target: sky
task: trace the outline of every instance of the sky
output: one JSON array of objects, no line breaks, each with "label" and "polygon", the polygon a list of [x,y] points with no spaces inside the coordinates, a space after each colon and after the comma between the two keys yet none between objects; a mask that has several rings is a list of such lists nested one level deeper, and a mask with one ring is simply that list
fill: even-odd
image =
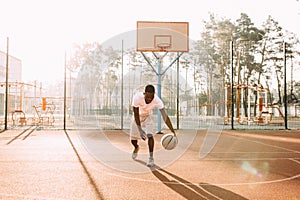
[{"label": "sky", "polygon": [[68,55],[69,50],[74,43],[79,44],[90,42],[104,42],[115,36],[126,32],[136,30],[136,21],[162,21],[189,22],[189,34],[191,39],[196,40],[200,39],[200,33],[203,27],[203,20],[209,20],[209,13],[213,13],[219,17],[223,17],[234,21],[239,18],[240,13],[246,13],[256,26],[260,27],[270,14],[284,29],[296,33],[300,38],[300,26],[298,25],[300,20],[300,2],[296,0],[201,0],[162,0],[139,1],[133,0],[110,0],[106,1],[94,0],[0,0],[0,50],[6,52],[7,38],[9,38],[9,54],[22,60],[23,72],[23,82],[35,80],[43,81],[62,80],[64,71],[64,55],[66,51]]}]

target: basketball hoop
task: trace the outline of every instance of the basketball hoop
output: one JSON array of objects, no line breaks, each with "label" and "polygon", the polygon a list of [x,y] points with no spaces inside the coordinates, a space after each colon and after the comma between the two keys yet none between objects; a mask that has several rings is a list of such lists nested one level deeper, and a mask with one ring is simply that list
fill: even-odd
[{"label": "basketball hoop", "polygon": [[144,21],[137,21],[137,51],[144,52],[189,52],[189,26],[188,22],[166,22]]},{"label": "basketball hoop", "polygon": [[169,49],[171,46],[171,44],[169,43],[160,43],[156,45],[160,50],[161,51],[165,52],[167,50],[165,49]]}]

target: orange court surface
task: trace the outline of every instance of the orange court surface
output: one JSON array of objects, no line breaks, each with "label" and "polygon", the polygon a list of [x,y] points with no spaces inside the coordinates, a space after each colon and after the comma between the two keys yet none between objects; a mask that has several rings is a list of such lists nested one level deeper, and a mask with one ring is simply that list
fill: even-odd
[{"label": "orange court surface", "polygon": [[131,158],[132,147],[128,135],[129,130],[47,130],[32,128],[25,130],[9,130],[0,132],[0,199],[73,199],[83,200],[104,199],[132,200],[137,199],[170,199],[174,200],[187,199],[239,200],[252,199],[293,200],[300,199],[300,131],[292,130],[229,130],[210,131],[204,130],[195,131],[191,130],[177,130],[179,144],[171,152],[161,148],[160,141],[162,134],[155,135],[155,148],[154,157],[156,165],[149,169],[146,165],[148,155],[146,142],[140,141],[140,151],[136,161]]}]

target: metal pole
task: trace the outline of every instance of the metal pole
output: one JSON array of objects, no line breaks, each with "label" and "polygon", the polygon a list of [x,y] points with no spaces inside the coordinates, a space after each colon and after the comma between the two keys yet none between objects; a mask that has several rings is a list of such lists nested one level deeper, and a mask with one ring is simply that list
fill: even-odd
[{"label": "metal pole", "polygon": [[9,60],[9,39],[7,36],[7,44],[6,59],[6,83],[5,94],[6,92],[5,97],[5,125],[4,129],[7,130],[8,113],[8,94],[9,96],[8,91],[9,85],[8,80],[9,76],[8,78],[9,73],[8,72],[9,68],[8,70]]},{"label": "metal pole", "polygon": [[176,115],[177,119],[177,130],[179,130],[179,59],[177,59],[177,87],[176,85],[177,89],[176,102],[176,113],[177,117]]},{"label": "metal pole", "polygon": [[63,125],[63,129],[66,130],[66,64],[67,66],[66,59],[66,50],[65,52],[65,56],[64,71],[64,116]]},{"label": "metal pole", "polygon": [[284,104],[284,108],[285,108],[284,110],[285,114],[284,113],[285,118],[284,116],[285,125],[285,129],[288,129],[287,120],[287,86],[286,82],[287,84],[286,79],[286,44],[284,41],[283,45],[284,57],[284,100],[283,98]]},{"label": "metal pole", "polygon": [[123,54],[124,53],[123,46],[123,41],[122,39],[122,44],[121,59],[121,131],[123,128],[123,116],[124,112],[123,111],[124,107],[123,102],[123,88],[124,90],[123,75],[124,71],[123,70],[124,68],[123,63],[124,59]]},{"label": "metal pole", "polygon": [[231,41],[230,44],[231,60],[231,129],[234,129],[234,74],[233,59],[233,41]]},{"label": "metal pole", "polygon": [[[147,62],[158,77],[157,92],[158,97],[161,98],[161,80],[162,76],[179,58],[183,53],[178,53],[177,57],[171,63],[162,73],[162,62],[163,58],[167,55],[168,52],[166,52],[163,56],[159,56],[152,52],[155,57],[157,60],[157,72],[155,69],[148,58],[147,57],[142,51],[141,53]],[[161,134],[161,114],[159,111],[157,115],[158,119],[158,134]],[[177,98],[177,104],[178,104],[179,92],[179,74],[177,74],[177,93],[178,91]],[[179,68],[177,69],[177,73],[179,73]],[[177,123],[177,130],[179,126]],[[178,113],[177,115],[177,121],[178,119]],[[178,110],[178,105],[177,106],[177,112]],[[176,66],[178,67],[180,66]]]},{"label": "metal pole", "polygon": [[[158,93],[158,97],[161,98],[161,75],[162,77],[161,70],[161,59],[163,58],[159,58],[158,61],[158,83],[157,87]],[[159,134],[163,133],[161,131],[161,114],[162,113],[158,112],[157,116],[158,120],[157,118],[158,122],[158,134]]]},{"label": "metal pole", "polygon": [[37,90],[37,82],[38,81],[34,80],[34,105],[38,105],[36,104]]}]

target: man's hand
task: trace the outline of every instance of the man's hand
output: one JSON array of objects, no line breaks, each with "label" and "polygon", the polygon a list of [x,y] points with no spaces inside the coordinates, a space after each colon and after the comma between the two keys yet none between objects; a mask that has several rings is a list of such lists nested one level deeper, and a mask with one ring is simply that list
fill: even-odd
[{"label": "man's hand", "polygon": [[170,119],[166,113],[164,108],[163,108],[161,109],[160,110],[160,111],[162,115],[163,119],[171,132],[173,133],[175,137],[177,137],[173,127]]},{"label": "man's hand", "polygon": [[140,136],[144,141],[146,138],[146,134],[144,130],[140,129],[139,132],[140,132]]},{"label": "man's hand", "polygon": [[144,130],[142,129],[139,115],[139,107],[133,107],[134,117],[136,124],[140,133],[140,137],[144,140],[146,139],[146,134]]},{"label": "man's hand", "polygon": [[177,136],[174,130],[172,131],[171,129],[171,131],[176,138]]}]

